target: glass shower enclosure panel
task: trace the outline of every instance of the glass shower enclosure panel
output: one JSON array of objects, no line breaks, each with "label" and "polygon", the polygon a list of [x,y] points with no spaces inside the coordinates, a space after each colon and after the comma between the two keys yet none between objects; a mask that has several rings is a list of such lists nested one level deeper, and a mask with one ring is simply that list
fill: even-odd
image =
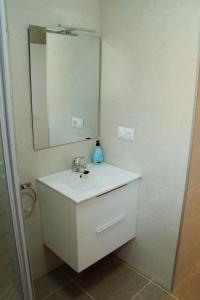
[{"label": "glass shower enclosure panel", "polygon": [[2,137],[1,126],[0,129],[0,300],[19,300],[23,299],[18,260],[17,251],[15,242],[15,238],[13,228],[12,218],[10,206],[8,188],[6,174],[4,157],[2,141]]}]

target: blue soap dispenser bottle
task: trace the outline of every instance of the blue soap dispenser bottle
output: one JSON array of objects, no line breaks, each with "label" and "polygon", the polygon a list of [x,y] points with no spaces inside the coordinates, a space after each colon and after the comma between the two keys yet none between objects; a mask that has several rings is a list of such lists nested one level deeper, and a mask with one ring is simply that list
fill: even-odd
[{"label": "blue soap dispenser bottle", "polygon": [[102,150],[100,146],[100,142],[98,139],[96,142],[96,146],[93,151],[92,158],[92,160],[93,164],[97,165],[102,163],[104,159],[103,151]]}]

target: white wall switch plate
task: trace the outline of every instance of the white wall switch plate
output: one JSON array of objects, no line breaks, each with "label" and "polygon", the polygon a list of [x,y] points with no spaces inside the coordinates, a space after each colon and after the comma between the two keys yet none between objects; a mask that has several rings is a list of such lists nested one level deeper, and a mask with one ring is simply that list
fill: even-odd
[{"label": "white wall switch plate", "polygon": [[128,128],[119,126],[118,129],[118,136],[119,138],[128,140],[132,141],[134,140],[134,136],[135,132],[133,128]]},{"label": "white wall switch plate", "polygon": [[79,128],[80,129],[84,128],[84,120],[82,118],[72,117],[72,126],[75,128]]}]

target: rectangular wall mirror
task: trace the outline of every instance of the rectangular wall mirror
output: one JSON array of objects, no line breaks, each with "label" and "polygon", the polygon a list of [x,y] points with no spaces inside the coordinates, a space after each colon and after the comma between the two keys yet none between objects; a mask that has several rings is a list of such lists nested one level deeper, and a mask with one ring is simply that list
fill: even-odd
[{"label": "rectangular wall mirror", "polygon": [[100,61],[100,38],[94,34],[73,30],[63,30],[58,28],[54,30],[33,25],[29,25],[29,32],[30,66],[31,78],[32,108],[33,131],[34,145],[35,150],[43,149],[59,145],[96,138],[99,136],[99,115]]}]

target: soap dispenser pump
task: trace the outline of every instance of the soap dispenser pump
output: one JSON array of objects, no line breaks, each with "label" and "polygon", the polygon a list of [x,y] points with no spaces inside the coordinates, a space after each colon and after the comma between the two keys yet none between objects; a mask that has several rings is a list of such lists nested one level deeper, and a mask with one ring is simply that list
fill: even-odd
[{"label": "soap dispenser pump", "polygon": [[93,151],[92,158],[92,160],[93,164],[97,165],[102,163],[104,159],[103,151],[102,150],[100,146],[100,142],[98,139],[96,142],[96,146]]}]

